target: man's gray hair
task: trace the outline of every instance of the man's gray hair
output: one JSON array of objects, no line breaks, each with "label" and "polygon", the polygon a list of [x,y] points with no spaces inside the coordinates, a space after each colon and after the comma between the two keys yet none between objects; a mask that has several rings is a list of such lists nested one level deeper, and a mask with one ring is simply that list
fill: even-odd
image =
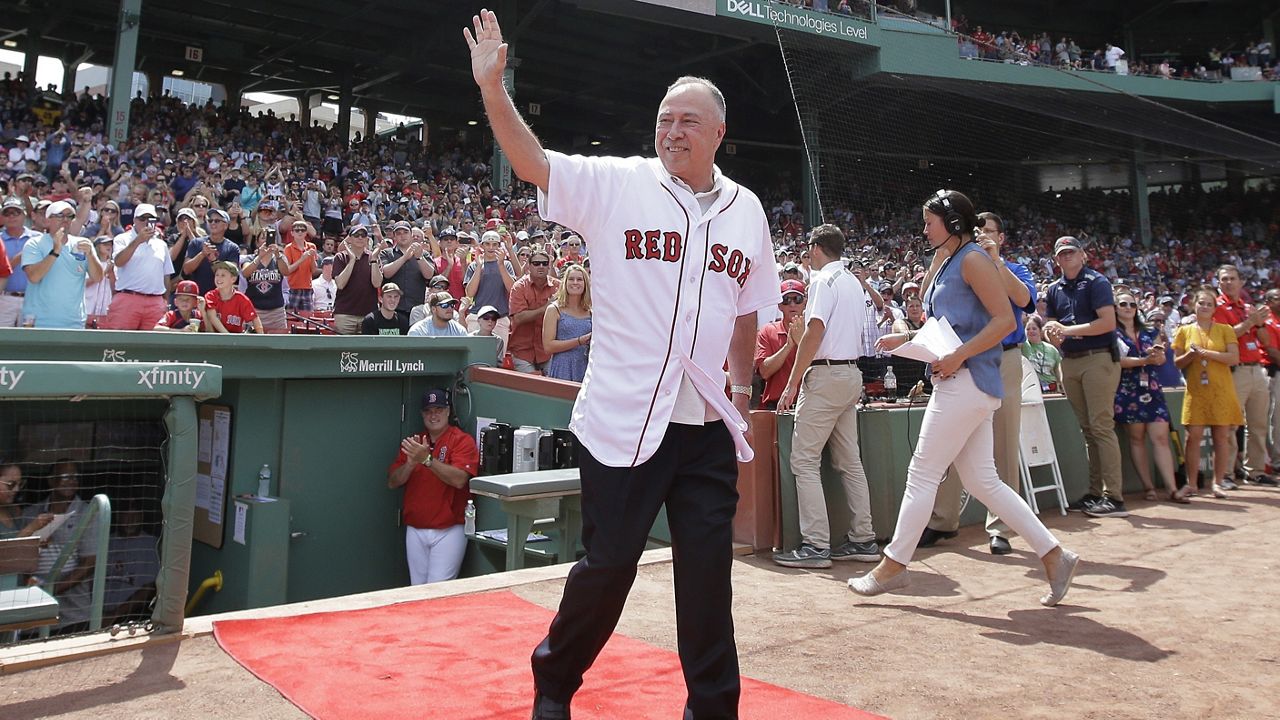
[{"label": "man's gray hair", "polygon": [[712,96],[719,110],[722,121],[726,116],[726,102],[723,94],[715,84],[710,80],[706,78],[695,76],[681,76],[674,81],[667,89],[667,95],[676,89],[688,85],[699,85],[708,89]]}]

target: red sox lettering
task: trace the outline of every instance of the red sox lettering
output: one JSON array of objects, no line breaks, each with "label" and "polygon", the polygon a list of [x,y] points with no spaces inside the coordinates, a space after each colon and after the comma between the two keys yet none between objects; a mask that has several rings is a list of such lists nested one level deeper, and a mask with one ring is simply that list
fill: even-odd
[{"label": "red sox lettering", "polygon": [[[684,244],[680,233],[671,231],[630,229],[625,231],[625,260],[660,260],[673,263],[680,261]],[[750,272],[752,261],[739,250],[718,243],[712,245],[710,250],[711,258],[707,267],[709,271],[727,273],[742,288]]]}]

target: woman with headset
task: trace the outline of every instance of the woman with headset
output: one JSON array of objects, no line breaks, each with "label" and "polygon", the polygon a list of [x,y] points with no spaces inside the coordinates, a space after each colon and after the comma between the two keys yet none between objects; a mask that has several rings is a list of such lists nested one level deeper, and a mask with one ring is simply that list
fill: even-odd
[{"label": "woman with headset", "polygon": [[[924,234],[935,255],[926,279],[924,299],[929,316],[948,319],[963,345],[933,363],[934,386],[908,472],[907,484],[894,536],[878,566],[865,575],[848,581],[851,591],[868,597],[908,586],[907,568],[931,513],[937,489],[947,468],[954,463],[970,493],[1028,542],[1042,560],[1051,588],[1039,601],[1046,606],[1056,605],[1066,594],[1080,558],[1062,547],[1014,491],[999,479],[993,456],[992,414],[1001,404],[1003,389],[1000,373],[1001,341],[1015,326],[1011,307],[991,258],[974,240],[974,228],[979,224],[972,202],[960,192],[941,190],[923,204]],[[891,351],[910,339],[914,332],[886,335],[877,342],[877,349]]]}]

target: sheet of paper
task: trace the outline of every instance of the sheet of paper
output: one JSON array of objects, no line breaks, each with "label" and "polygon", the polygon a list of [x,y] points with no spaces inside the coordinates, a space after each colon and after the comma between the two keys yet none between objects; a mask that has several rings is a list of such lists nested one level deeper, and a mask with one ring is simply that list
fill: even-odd
[{"label": "sheet of paper", "polygon": [[208,509],[208,521],[214,524],[221,525],[223,521],[223,509],[225,505],[225,495],[226,479],[214,476],[211,480],[210,506]]},{"label": "sheet of paper", "polygon": [[209,475],[201,473],[197,473],[196,478],[196,497],[195,504],[197,508],[208,510],[210,507],[212,487],[211,479]]},{"label": "sheet of paper", "polygon": [[55,514],[49,524],[45,525],[33,534],[43,540],[47,540],[71,518],[75,512]]},{"label": "sheet of paper", "polygon": [[480,443],[480,434],[483,429],[496,422],[496,418],[480,417],[476,417],[476,424],[475,439],[478,447]]},{"label": "sheet of paper", "polygon": [[247,519],[248,505],[239,501],[235,501],[235,514],[233,532],[233,541],[243,545],[246,544],[245,536]]},{"label": "sheet of paper", "polygon": [[931,363],[952,352],[961,346],[962,342],[945,317],[940,320],[930,317],[916,334],[914,338],[890,353],[896,356]]},{"label": "sheet of paper", "polygon": [[198,462],[207,464],[211,463],[213,442],[212,431],[212,422],[207,419],[200,419],[198,430]]},{"label": "sheet of paper", "polygon": [[230,414],[224,411],[219,411],[214,414],[213,427],[213,440],[211,470],[211,476],[216,480],[226,480],[230,433]]}]

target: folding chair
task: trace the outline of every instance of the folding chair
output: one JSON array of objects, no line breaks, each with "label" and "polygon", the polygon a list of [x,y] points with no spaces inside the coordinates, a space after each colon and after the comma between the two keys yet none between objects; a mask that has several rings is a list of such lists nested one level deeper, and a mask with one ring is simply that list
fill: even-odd
[{"label": "folding chair", "polygon": [[[1020,476],[1025,499],[1034,513],[1039,514],[1037,495],[1044,492],[1056,492],[1061,514],[1066,515],[1067,500],[1037,373],[1034,366],[1024,357],[1022,363],[1023,373],[1021,415],[1020,452]],[[1032,469],[1049,465],[1051,471],[1052,483],[1037,486],[1033,480]]]}]

